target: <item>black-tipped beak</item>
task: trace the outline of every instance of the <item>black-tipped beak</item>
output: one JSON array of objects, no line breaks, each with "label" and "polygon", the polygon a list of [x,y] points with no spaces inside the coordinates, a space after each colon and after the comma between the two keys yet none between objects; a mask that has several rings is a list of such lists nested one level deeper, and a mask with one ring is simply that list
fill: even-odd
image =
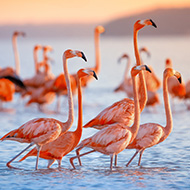
[{"label": "black-tipped beak", "polygon": [[178,80],[181,85],[182,82],[182,78],[180,77],[179,76]]},{"label": "black-tipped beak", "polygon": [[151,71],[147,65],[145,65],[146,70],[151,73]]},{"label": "black-tipped beak", "polygon": [[83,60],[84,59],[87,63],[87,60],[83,52],[81,52]]},{"label": "black-tipped beak", "polygon": [[156,29],[157,28],[156,24],[150,19],[150,22],[152,23],[152,27],[153,25]]},{"label": "black-tipped beak", "polygon": [[93,72],[93,76],[97,81],[98,79],[98,78],[94,70]]}]

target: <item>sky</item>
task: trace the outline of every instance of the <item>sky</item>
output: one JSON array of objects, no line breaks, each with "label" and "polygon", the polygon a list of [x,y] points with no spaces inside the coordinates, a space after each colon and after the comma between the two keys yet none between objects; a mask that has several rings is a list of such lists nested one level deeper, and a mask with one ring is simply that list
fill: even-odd
[{"label": "sky", "polygon": [[100,22],[102,23],[107,22],[113,19],[119,18],[124,16],[128,16],[159,8],[177,8],[190,7],[190,0],[0,0],[0,25],[15,24],[40,24],[63,23],[96,23]]}]

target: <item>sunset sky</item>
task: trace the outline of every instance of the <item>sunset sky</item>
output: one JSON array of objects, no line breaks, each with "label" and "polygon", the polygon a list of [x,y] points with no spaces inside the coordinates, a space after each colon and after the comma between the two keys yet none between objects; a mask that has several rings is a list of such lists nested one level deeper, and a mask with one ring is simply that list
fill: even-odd
[{"label": "sunset sky", "polygon": [[1,5],[0,8],[0,25],[9,24],[36,24],[59,23],[78,23],[76,22],[85,23],[96,23],[100,22],[102,23],[118,17],[127,16],[138,13],[141,13],[148,10],[153,10],[159,8],[171,8],[190,7],[190,0],[0,0]]}]

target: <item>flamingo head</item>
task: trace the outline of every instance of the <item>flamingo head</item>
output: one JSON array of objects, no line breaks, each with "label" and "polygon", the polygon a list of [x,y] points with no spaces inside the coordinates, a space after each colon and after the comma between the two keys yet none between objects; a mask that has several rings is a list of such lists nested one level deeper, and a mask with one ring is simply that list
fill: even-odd
[{"label": "flamingo head", "polygon": [[95,33],[99,33],[99,34],[104,32],[105,30],[106,29],[102,26],[100,25],[96,27],[95,28]]},{"label": "flamingo head", "polygon": [[26,36],[26,33],[24,32],[19,31],[15,31],[13,34],[13,37],[21,36],[24,37]]},{"label": "flamingo head", "polygon": [[164,72],[164,77],[168,77],[175,76],[178,80],[180,84],[182,83],[182,79],[181,74],[177,71],[173,70],[175,69],[170,68],[166,68]]},{"label": "flamingo head", "polygon": [[147,54],[149,58],[151,54],[150,53],[147,47],[142,47],[142,49],[141,47],[139,51],[142,52],[148,53]]},{"label": "flamingo head", "polygon": [[98,78],[95,72],[95,71],[88,69],[80,69],[77,73],[78,77],[81,78],[87,76],[93,76],[97,81],[98,79]]},{"label": "flamingo head", "polygon": [[83,52],[77,50],[73,50],[69,49],[65,51],[63,55],[64,58],[66,59],[76,57],[80,57],[86,61],[87,61],[87,60]]},{"label": "flamingo head", "polygon": [[171,59],[168,58],[166,59],[165,68],[172,68],[172,63]]},{"label": "flamingo head", "polygon": [[130,58],[128,54],[124,53],[118,60],[118,63],[120,63],[123,58],[125,58],[129,59]]},{"label": "flamingo head", "polygon": [[145,70],[151,73],[151,71],[147,65],[140,65],[138,66],[134,66],[131,70],[131,76],[133,77],[137,75],[140,71]]},{"label": "flamingo head", "polygon": [[134,23],[134,28],[137,30],[139,30],[143,28],[145,26],[150,25],[155,27],[156,28],[157,28],[156,24],[150,19],[145,19],[147,20],[140,20],[136,21],[135,25]]},{"label": "flamingo head", "polygon": [[47,45],[43,47],[43,50],[46,52],[52,52],[53,50],[53,48],[51,46]]},{"label": "flamingo head", "polygon": [[42,49],[42,45],[38,44],[34,46],[34,51],[36,51]]}]

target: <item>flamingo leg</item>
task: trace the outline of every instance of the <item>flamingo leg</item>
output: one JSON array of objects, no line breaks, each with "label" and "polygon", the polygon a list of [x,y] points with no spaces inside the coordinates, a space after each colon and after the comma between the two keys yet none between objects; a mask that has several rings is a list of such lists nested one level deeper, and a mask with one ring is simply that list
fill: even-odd
[{"label": "flamingo leg", "polygon": [[129,165],[139,152],[141,150],[137,150],[135,153],[126,165],[127,168]]},{"label": "flamingo leg", "polygon": [[7,161],[7,165],[6,163],[7,167],[15,169],[19,169],[10,165],[11,163],[12,162],[23,153],[32,146],[35,144],[33,142],[23,150],[13,158],[8,162]]},{"label": "flamingo leg", "polygon": [[114,165],[116,168],[117,164],[117,155],[115,155],[115,161]]},{"label": "flamingo leg", "polygon": [[51,166],[55,161],[54,159],[50,159],[49,161],[48,159],[48,164],[47,168],[50,168]]},{"label": "flamingo leg", "polygon": [[41,148],[41,146],[37,145],[37,147],[36,147],[38,152],[37,153],[36,163],[35,170],[39,169],[38,168],[39,157]]},{"label": "flamingo leg", "polygon": [[115,154],[110,155],[111,159],[110,160],[110,169],[112,172],[113,165],[113,161]]},{"label": "flamingo leg", "polygon": [[[97,150],[91,150],[91,151],[84,153],[80,155],[75,156],[70,158],[70,163],[74,169],[76,169],[73,163],[74,158],[75,159],[83,156],[96,151]],[[79,163],[80,163],[80,162],[79,161]]]},{"label": "flamingo leg", "polygon": [[145,149],[142,149],[140,152],[139,161],[138,162],[138,166],[140,166],[142,157],[142,155]]}]

